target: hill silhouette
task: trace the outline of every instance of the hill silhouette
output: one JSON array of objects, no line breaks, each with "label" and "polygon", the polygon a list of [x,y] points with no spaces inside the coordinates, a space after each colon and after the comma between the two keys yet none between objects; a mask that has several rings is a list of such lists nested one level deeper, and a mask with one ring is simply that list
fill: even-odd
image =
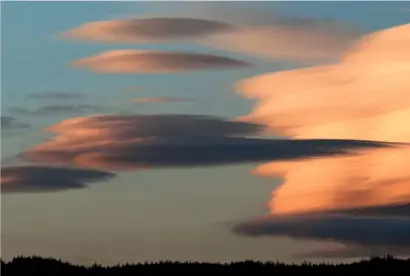
[{"label": "hill silhouette", "polygon": [[1,275],[37,275],[39,272],[41,276],[48,275],[156,275],[174,273],[205,273],[205,275],[209,275],[213,273],[246,273],[252,275],[285,275],[285,273],[296,273],[299,275],[347,275],[352,272],[355,275],[367,273],[375,274],[384,273],[394,273],[398,275],[410,275],[410,259],[398,259],[390,256],[384,257],[373,257],[369,259],[347,264],[313,264],[306,262],[300,265],[275,262],[265,262],[249,261],[235,262],[224,264],[220,263],[178,262],[167,261],[152,263],[128,264],[112,266],[104,266],[96,264],[89,266],[74,265],[64,261],[51,258],[46,258],[35,256],[30,257],[16,257],[12,260],[8,262],[1,260]]}]

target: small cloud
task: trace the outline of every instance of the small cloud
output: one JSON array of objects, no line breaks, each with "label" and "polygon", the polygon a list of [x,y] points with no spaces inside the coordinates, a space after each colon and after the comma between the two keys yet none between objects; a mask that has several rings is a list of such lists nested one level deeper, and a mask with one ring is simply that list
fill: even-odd
[{"label": "small cloud", "polygon": [[71,189],[79,189],[86,188],[88,183],[110,179],[115,176],[114,174],[96,170],[56,167],[43,166],[13,166],[9,167],[2,167],[1,172],[1,193],[25,193],[48,192],[54,192]]},{"label": "small cloud", "polygon": [[190,102],[194,100],[190,98],[172,97],[139,97],[141,98],[137,98],[131,99],[131,102],[136,103],[163,103],[182,102]]},{"label": "small cloud", "polygon": [[242,68],[251,66],[249,63],[226,57],[204,54],[166,51],[144,50],[112,50],[93,56],[74,61],[69,64],[72,66],[82,68],[100,73],[127,74],[140,74],[181,72],[204,69],[215,68]]},{"label": "small cloud", "polygon": [[80,93],[69,93],[53,91],[45,91],[47,92],[43,92],[31,94],[28,96],[31,98],[40,99],[44,100],[45,99],[74,99],[83,97],[84,95]]},{"label": "small cloud", "polygon": [[30,125],[26,123],[22,122],[15,118],[10,116],[1,116],[1,129],[4,130],[10,130],[25,129],[30,128]]},{"label": "small cloud", "polygon": [[38,116],[58,114],[63,114],[82,113],[95,112],[100,110],[100,108],[96,106],[92,105],[82,104],[78,104],[80,105],[52,105],[41,107],[35,110],[29,110],[22,107],[10,107],[9,110],[14,113],[16,114],[25,115],[34,115]]}]

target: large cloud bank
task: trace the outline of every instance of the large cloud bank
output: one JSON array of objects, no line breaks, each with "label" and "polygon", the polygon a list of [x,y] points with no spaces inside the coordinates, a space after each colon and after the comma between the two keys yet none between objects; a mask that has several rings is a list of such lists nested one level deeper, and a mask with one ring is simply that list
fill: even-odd
[{"label": "large cloud bank", "polygon": [[[354,155],[326,157],[311,159],[281,162],[272,162],[262,165],[255,169],[254,174],[272,177],[284,177],[284,183],[273,191],[272,198],[268,205],[272,217],[263,220],[266,224],[259,222],[252,227],[239,227],[242,232],[271,234],[272,235],[283,234],[311,238],[331,238],[342,243],[352,243],[363,246],[363,240],[373,236],[375,240],[385,240],[388,245],[394,238],[398,239],[394,246],[406,246],[410,233],[408,229],[409,219],[401,219],[388,220],[397,215],[393,210],[400,211],[401,215],[409,215],[410,186],[410,129],[407,125],[410,120],[410,78],[410,23],[368,35],[337,64],[269,74],[254,77],[238,83],[236,87],[242,95],[259,100],[251,113],[240,120],[266,125],[271,132],[300,139],[330,138],[335,139],[364,139],[395,142],[401,143],[400,147],[390,148],[368,149],[361,151]],[[276,222],[276,216],[293,215],[311,214],[305,225],[311,223],[314,229],[303,227],[295,218],[295,225],[284,228]],[[371,210],[379,210],[379,220],[373,219],[342,218],[314,217],[314,213],[331,212],[342,212],[349,209],[350,215],[361,217],[371,215]],[[334,234],[328,231],[325,237],[318,237],[316,232],[325,231],[325,224],[339,220]],[[348,235],[360,234],[358,229],[365,229],[362,236],[350,241],[339,236],[344,232]],[[368,212],[355,212],[351,210],[367,208]],[[361,227],[361,225],[373,225],[373,230]],[[291,230],[292,226],[300,231],[297,235]],[[380,210],[395,206],[387,213]]]}]

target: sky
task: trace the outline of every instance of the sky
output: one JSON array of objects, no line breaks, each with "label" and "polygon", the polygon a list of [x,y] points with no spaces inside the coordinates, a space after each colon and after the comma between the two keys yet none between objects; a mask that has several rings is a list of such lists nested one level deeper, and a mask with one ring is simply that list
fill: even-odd
[{"label": "sky", "polygon": [[2,42],[1,114],[2,118],[1,235],[1,256],[7,260],[19,254],[51,256],[82,264],[97,262],[107,264],[164,260],[187,260],[221,262],[249,259],[294,262],[305,260],[337,262],[379,254],[410,255],[410,176],[408,172],[410,132],[405,126],[410,114],[409,79],[410,67],[409,4],[405,2],[185,2],[2,2],[1,30]]}]

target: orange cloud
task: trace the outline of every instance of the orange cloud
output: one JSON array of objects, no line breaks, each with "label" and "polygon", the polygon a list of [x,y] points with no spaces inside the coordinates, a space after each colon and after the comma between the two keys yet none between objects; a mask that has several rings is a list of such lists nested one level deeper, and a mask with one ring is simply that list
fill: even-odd
[{"label": "orange cloud", "polygon": [[278,189],[274,191],[273,196],[268,205],[272,214],[283,214],[330,210],[339,210],[372,206],[381,206],[393,204],[405,204],[410,202],[410,176],[408,169],[410,162],[410,146],[391,149],[379,149],[364,151],[356,155],[340,157],[321,158],[291,162],[274,162],[260,166],[255,170],[255,174],[274,177],[280,176],[285,178],[285,183]]},{"label": "orange cloud", "polygon": [[[371,34],[361,41],[336,64],[257,76],[238,83],[236,87],[241,94],[249,98],[259,99],[252,113],[239,119],[246,121],[267,125],[270,131],[282,135],[300,139],[328,138],[335,139],[360,139],[406,143],[410,143],[410,129],[408,125],[410,118],[410,23]],[[272,162],[259,167],[253,172],[259,175],[285,178],[284,184],[274,191],[272,199],[268,205],[272,214],[286,214],[328,210],[338,210],[347,208],[410,203],[410,146],[403,143],[402,147],[361,150],[351,156],[319,158],[287,162]]]},{"label": "orange cloud", "polygon": [[124,19],[90,22],[81,25],[71,30],[66,31],[61,34],[61,38],[110,43],[135,43],[162,42],[170,40],[178,40],[186,38],[206,36],[211,34],[229,30],[234,27],[227,23],[204,19],[196,18],[154,17],[144,17],[146,18]]},{"label": "orange cloud", "polygon": [[250,66],[250,64],[245,62],[226,57],[205,54],[148,50],[112,50],[93,56],[74,61],[69,64],[72,66],[82,68],[101,73],[137,74],[148,73],[158,73],[181,72],[204,69],[215,68],[241,68]]},{"label": "orange cloud", "polygon": [[[257,55],[273,59],[301,61],[324,60],[338,56],[351,46],[352,42],[361,36],[362,32],[353,27],[331,20],[302,18],[273,14],[259,11],[237,10],[234,16],[230,16],[229,10],[225,10],[212,19],[173,17],[156,17],[125,19],[90,22],[67,31],[62,34],[63,38],[110,43],[156,43],[174,41],[200,44],[220,49]],[[217,9],[204,16],[212,17],[213,13],[220,11]]]}]

